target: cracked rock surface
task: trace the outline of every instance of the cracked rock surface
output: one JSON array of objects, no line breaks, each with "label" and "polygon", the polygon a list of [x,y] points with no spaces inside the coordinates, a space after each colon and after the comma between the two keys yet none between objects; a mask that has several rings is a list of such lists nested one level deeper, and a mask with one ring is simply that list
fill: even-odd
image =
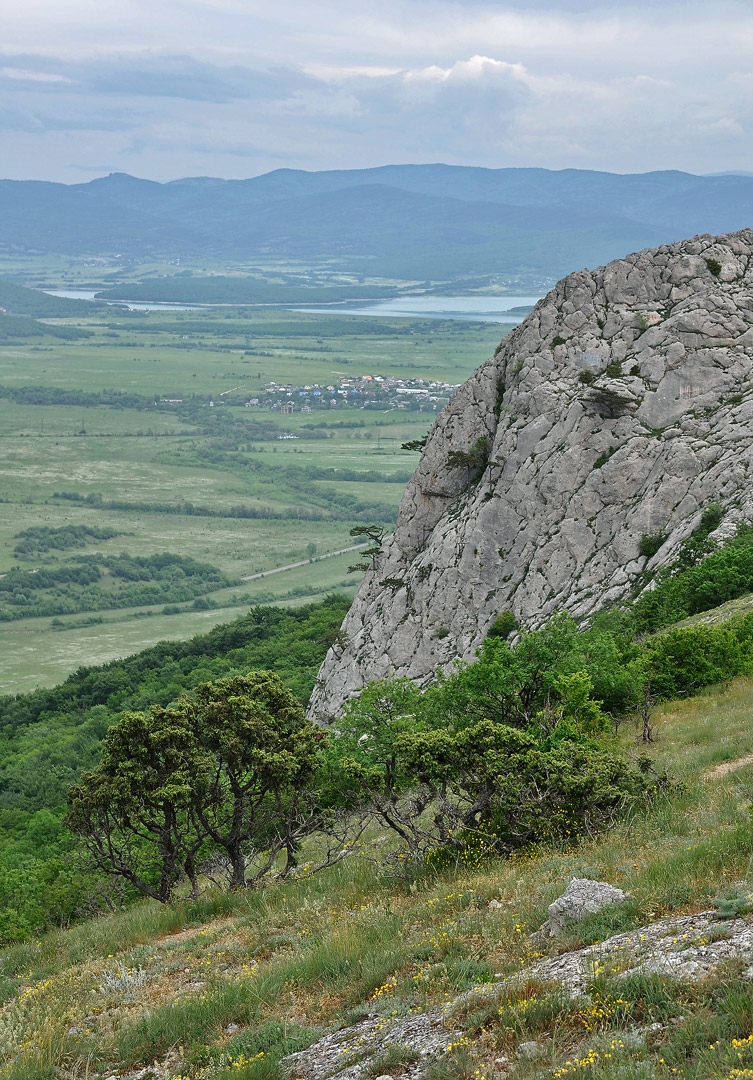
[{"label": "cracked rock surface", "polygon": [[[717,911],[706,911],[695,915],[667,917],[604,941],[559,956],[547,958],[504,980],[479,985],[441,1006],[413,1014],[385,1016],[372,1015],[353,1025],[328,1034],[305,1050],[282,1059],[284,1074],[292,1080],[359,1080],[365,1074],[374,1075],[375,1067],[392,1043],[412,1049],[416,1059],[403,1067],[402,1075],[410,1080],[422,1078],[429,1063],[442,1057],[461,1036],[457,1013],[467,1012],[477,998],[497,998],[504,989],[522,979],[559,984],[570,997],[588,999],[589,984],[600,975],[618,978],[633,972],[695,981],[714,973],[722,964],[736,959],[746,966],[742,974],[753,981],[753,919],[747,916],[720,922]],[[517,1056],[535,1056],[541,1046],[537,1043],[523,1042],[516,1047]]]},{"label": "cracked rock surface", "polygon": [[427,1061],[446,1051],[453,1036],[452,1031],[444,1024],[444,1009],[435,1009],[407,1016],[383,1017],[375,1014],[355,1024],[329,1034],[307,1049],[284,1058],[282,1064],[285,1075],[303,1080],[327,1080],[330,1076],[341,1080],[358,1080],[368,1067],[372,1068],[374,1061],[396,1044],[411,1049],[416,1060],[408,1063],[401,1069],[401,1075],[408,1078],[422,1075]]},{"label": "cracked rock surface", "polygon": [[[720,500],[726,512],[717,537],[729,535],[737,522],[753,515],[753,230],[716,237],[706,235],[634,254],[593,271],[581,270],[563,279],[456,393],[433,425],[418,466],[403,495],[396,528],[364,578],[336,644],[325,658],[312,698],[310,714],[326,721],[369,680],[404,675],[423,683],[456,658],[470,660],[497,616],[508,609],[529,629],[562,609],[581,619],[628,594],[643,571],[671,563],[708,503]],[[667,537],[650,560],[639,555],[639,540],[650,533]]]},{"label": "cracked rock surface", "polygon": [[742,960],[747,966],[743,974],[753,979],[753,922],[748,918],[736,918],[721,923],[715,910],[695,915],[664,919],[633,931],[617,935],[601,943],[543,961],[530,969],[529,975],[559,983],[573,996],[583,995],[589,981],[601,974],[620,976],[632,972],[693,980],[698,980],[715,971],[723,962],[734,959]]}]

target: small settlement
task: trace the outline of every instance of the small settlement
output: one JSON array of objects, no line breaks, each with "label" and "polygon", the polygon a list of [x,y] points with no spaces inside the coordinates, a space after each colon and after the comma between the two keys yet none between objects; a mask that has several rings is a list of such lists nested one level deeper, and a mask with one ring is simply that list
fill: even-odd
[{"label": "small settlement", "polygon": [[445,406],[458,385],[419,378],[412,379],[368,374],[364,375],[342,377],[332,384],[280,384],[270,381],[265,385],[263,394],[245,401],[246,407],[262,407],[288,414],[298,411],[307,413],[319,408],[350,407],[365,409],[408,409],[412,411],[437,411]]}]

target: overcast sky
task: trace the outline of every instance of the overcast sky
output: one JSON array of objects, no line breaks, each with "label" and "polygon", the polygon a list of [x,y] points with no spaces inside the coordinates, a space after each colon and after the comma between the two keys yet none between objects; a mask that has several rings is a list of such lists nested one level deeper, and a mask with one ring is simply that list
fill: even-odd
[{"label": "overcast sky", "polygon": [[598,169],[620,172],[678,169],[699,173],[753,169],[753,6],[748,2],[611,3],[607,0],[497,0],[277,0],[4,0],[0,54],[0,177],[79,182],[117,170],[157,180],[200,175],[242,178],[282,167],[320,170],[412,162]]}]

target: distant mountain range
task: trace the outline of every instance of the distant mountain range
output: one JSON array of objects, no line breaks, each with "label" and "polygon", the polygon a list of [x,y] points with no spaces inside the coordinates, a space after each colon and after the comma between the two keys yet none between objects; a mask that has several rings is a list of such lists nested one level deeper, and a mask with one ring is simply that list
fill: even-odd
[{"label": "distant mountain range", "polygon": [[673,171],[626,175],[576,170],[486,169],[436,164],[313,173],[283,169],[243,181],[191,177],[163,184],[116,173],[78,186],[34,181],[0,181],[0,251],[83,255],[126,254],[134,256],[257,260],[266,266],[273,257],[335,267],[373,277],[446,280],[472,275],[555,277],[583,265],[593,267],[625,253],[703,232],[718,234],[753,225],[753,177],[744,175],[699,176]]}]

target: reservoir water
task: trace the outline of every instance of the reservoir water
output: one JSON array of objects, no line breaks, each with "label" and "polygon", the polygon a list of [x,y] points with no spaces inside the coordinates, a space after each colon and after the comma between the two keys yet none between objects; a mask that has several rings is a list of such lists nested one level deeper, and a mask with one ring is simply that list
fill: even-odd
[{"label": "reservoir water", "polygon": [[[511,309],[532,307],[541,297],[537,295],[507,295],[503,296],[411,296],[372,301],[357,301],[330,305],[308,306],[285,304],[266,305],[212,304],[188,304],[157,302],[106,301],[113,306],[146,311],[195,311],[231,307],[275,307],[307,313],[334,315],[351,315],[419,319],[447,319],[452,320],[494,322],[513,324],[520,322],[525,316],[524,312],[511,311]],[[94,290],[43,290],[51,295],[75,299],[92,300],[96,297]]]},{"label": "reservoir water", "polygon": [[423,296],[403,297],[370,302],[361,301],[343,305],[316,307],[295,307],[294,310],[326,314],[342,314],[420,319],[430,318],[469,321],[516,323],[526,317],[524,313],[509,310],[520,307],[531,308],[541,297],[537,295],[508,295],[504,296]]},{"label": "reservoir water", "polygon": [[[143,310],[147,311],[158,310],[174,311],[179,310],[200,310],[204,307],[220,306],[218,305],[195,305],[172,303],[123,301],[104,301],[109,305],[117,307],[123,307],[133,310]],[[95,300],[95,290],[41,290],[53,296],[74,299]]]}]

